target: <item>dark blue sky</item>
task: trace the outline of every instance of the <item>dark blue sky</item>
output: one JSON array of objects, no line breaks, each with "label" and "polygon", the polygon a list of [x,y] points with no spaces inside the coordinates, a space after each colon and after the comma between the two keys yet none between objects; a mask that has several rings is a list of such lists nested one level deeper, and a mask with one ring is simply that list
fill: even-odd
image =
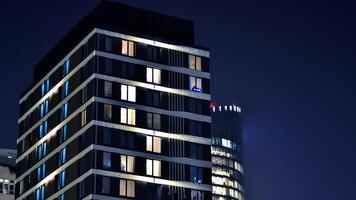
[{"label": "dark blue sky", "polygon": [[[183,0],[176,1],[158,0],[123,0],[119,2],[192,20],[196,26],[196,40],[198,45],[210,47],[211,53],[211,65],[213,98],[218,101],[240,102],[244,115],[244,139],[247,200],[355,200],[356,158],[355,144],[356,138],[356,61],[355,57],[356,39],[356,21],[355,6],[351,1],[277,0],[259,1],[221,0],[217,1]],[[1,74],[0,85],[2,93],[0,104],[1,147],[15,147],[17,133],[18,101],[20,93],[31,83],[33,67],[46,53],[58,41],[85,15],[95,6],[98,1],[77,0],[31,1],[0,1],[0,46]]]}]

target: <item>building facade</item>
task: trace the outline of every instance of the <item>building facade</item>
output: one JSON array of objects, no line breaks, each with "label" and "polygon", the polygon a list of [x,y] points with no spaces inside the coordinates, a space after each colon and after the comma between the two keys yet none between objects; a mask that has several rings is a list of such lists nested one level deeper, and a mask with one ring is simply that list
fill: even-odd
[{"label": "building facade", "polygon": [[3,200],[13,200],[15,196],[15,189],[16,169],[16,150],[12,149],[5,149],[1,148],[0,151],[0,199]]},{"label": "building facade", "polygon": [[35,66],[33,84],[23,94],[20,100],[19,131],[17,142],[18,149],[16,187],[16,200],[38,200],[107,199],[211,199],[211,137],[210,96],[209,49],[194,45],[194,27],[192,22],[103,0],[87,17],[85,17]]},{"label": "building facade", "polygon": [[211,104],[212,130],[212,145],[211,149],[212,163],[213,165],[212,170],[213,200],[244,200],[244,186],[243,175],[244,173],[242,163],[242,136],[241,115],[241,111],[240,107],[233,105],[217,105],[213,103]]}]

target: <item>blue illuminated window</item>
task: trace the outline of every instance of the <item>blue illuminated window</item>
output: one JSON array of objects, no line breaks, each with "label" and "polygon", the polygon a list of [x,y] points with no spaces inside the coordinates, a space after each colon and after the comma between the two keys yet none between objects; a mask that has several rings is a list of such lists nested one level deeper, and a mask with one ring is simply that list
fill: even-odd
[{"label": "blue illuminated window", "polygon": [[41,96],[43,97],[45,94],[45,85],[43,82],[41,85]]},{"label": "blue illuminated window", "polygon": [[63,165],[66,161],[66,147],[64,148],[60,151],[59,158],[59,166]]},{"label": "blue illuminated window", "polygon": [[43,125],[42,123],[39,127],[39,138],[40,140],[43,136]]},{"label": "blue illuminated window", "polygon": [[37,189],[35,193],[36,193],[36,200],[41,200],[40,197],[40,189],[41,188]]},{"label": "blue illuminated window", "polygon": [[69,92],[69,83],[70,82],[66,81],[64,87],[64,95],[65,97],[68,96]]},{"label": "blue illuminated window", "polygon": [[65,171],[63,171],[59,174],[58,181],[58,189],[60,189],[64,187],[65,183]]},{"label": "blue illuminated window", "polygon": [[49,103],[48,99],[46,100],[45,101],[45,113],[48,113],[49,108],[47,107],[49,107]]},{"label": "blue illuminated window", "polygon": [[45,194],[43,193],[45,193],[44,189],[44,185],[42,185],[41,188],[41,200],[45,200]]},{"label": "blue illuminated window", "polygon": [[49,79],[48,79],[45,81],[46,85],[46,93],[49,92],[50,84]]},{"label": "blue illuminated window", "polygon": [[64,194],[61,194],[58,200],[64,200]]},{"label": "blue illuminated window", "polygon": [[40,117],[43,117],[44,113],[44,106],[43,102],[40,106]]},{"label": "blue illuminated window", "polygon": [[67,118],[68,114],[68,103],[65,103],[63,107],[63,119]]},{"label": "blue illuminated window", "polygon": [[46,151],[47,143],[45,141],[43,144],[43,157],[47,156],[46,155]]},{"label": "blue illuminated window", "polygon": [[70,60],[68,60],[64,62],[64,67],[63,65],[64,69],[63,67],[64,75],[67,75],[69,73],[70,65]]},{"label": "blue illuminated window", "polygon": [[46,165],[45,163],[43,164],[39,167],[38,166],[37,173],[37,180],[39,181],[43,179],[45,177],[46,173]]},{"label": "blue illuminated window", "polygon": [[38,156],[37,154],[38,157],[38,159],[39,161],[42,157],[42,145],[39,145],[37,149]]},{"label": "blue illuminated window", "polygon": [[43,132],[45,136],[48,132],[48,122],[47,121],[43,122],[44,131],[43,129]]},{"label": "blue illuminated window", "polygon": [[111,154],[108,152],[103,152],[103,167],[106,168],[110,168],[111,166]]}]

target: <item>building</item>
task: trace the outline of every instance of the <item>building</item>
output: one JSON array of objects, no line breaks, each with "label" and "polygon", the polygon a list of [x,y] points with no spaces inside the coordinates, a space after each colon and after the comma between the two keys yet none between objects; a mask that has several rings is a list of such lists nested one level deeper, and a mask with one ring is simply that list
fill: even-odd
[{"label": "building", "polygon": [[194,22],[119,4],[103,1],[87,16],[80,21],[35,67],[32,85],[24,92],[19,101],[20,113],[18,122],[19,132],[17,143],[18,148],[16,190],[16,200],[40,200],[107,199],[211,199],[211,137],[210,96],[209,49],[194,45]]},{"label": "building", "polygon": [[212,145],[211,149],[212,163],[213,165],[212,170],[213,200],[228,200],[233,199],[244,200],[244,186],[243,175],[244,173],[242,163],[242,136],[241,115],[241,111],[240,107],[233,105],[216,105],[216,103],[212,103],[211,105],[212,115],[211,113],[212,121]]},{"label": "building", "polygon": [[15,191],[14,193],[15,188],[16,170],[16,150],[10,149],[6,149],[0,148],[0,199],[3,200],[13,200],[15,196]]}]

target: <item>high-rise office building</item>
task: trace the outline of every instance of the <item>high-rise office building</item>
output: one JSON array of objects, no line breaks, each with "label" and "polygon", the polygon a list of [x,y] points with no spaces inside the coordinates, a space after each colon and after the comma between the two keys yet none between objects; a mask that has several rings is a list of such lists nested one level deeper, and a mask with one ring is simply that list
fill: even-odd
[{"label": "high-rise office building", "polygon": [[102,1],[90,14],[84,18],[35,66],[33,83],[22,95],[20,101],[19,133],[17,141],[18,150],[16,188],[16,200],[54,200],[93,199],[97,200],[136,199],[211,199],[211,138],[210,95],[209,50],[194,44],[194,24],[190,21],[106,1]]},{"label": "high-rise office building", "polygon": [[7,149],[1,148],[0,151],[0,199],[3,200],[13,200],[15,196],[15,181],[16,175],[15,171],[16,167],[16,150],[12,149]]},{"label": "high-rise office building", "polygon": [[244,200],[244,192],[243,175],[244,173],[242,163],[242,137],[241,114],[241,110],[239,106],[233,105],[218,105],[212,101],[211,107],[212,113],[211,115],[212,119],[212,143],[211,152],[213,168],[212,168],[213,200]]}]

